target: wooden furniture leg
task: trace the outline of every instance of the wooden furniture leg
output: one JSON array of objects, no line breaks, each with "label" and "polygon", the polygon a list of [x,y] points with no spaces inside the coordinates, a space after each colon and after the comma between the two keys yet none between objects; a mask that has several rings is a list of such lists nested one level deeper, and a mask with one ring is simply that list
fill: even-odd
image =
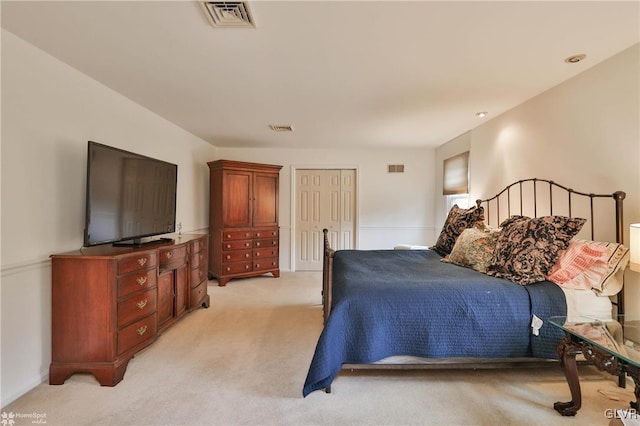
[{"label": "wooden furniture leg", "polygon": [[581,407],[581,392],[577,368],[576,356],[579,351],[579,347],[574,344],[567,334],[558,347],[558,353],[561,365],[568,383],[571,394],[571,401],[567,402],[555,402],[554,409],[564,416],[575,416]]}]

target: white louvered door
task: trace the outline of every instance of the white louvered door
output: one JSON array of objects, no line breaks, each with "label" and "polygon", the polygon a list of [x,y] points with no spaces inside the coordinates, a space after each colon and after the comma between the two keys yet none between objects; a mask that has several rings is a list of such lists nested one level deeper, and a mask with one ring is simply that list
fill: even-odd
[{"label": "white louvered door", "polygon": [[303,169],[296,171],[296,256],[295,269],[301,271],[318,271],[322,269],[323,228],[327,228],[329,232],[329,238],[332,248],[339,249],[349,249],[355,247],[355,209],[356,191],[355,170],[349,169],[342,170],[336,169],[327,170]]}]

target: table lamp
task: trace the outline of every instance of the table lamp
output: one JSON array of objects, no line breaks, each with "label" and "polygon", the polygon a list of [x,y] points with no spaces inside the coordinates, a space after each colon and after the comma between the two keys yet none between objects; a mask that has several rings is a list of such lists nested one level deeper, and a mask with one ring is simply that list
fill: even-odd
[{"label": "table lamp", "polygon": [[632,271],[640,272],[640,223],[630,224],[630,261],[629,266]]}]

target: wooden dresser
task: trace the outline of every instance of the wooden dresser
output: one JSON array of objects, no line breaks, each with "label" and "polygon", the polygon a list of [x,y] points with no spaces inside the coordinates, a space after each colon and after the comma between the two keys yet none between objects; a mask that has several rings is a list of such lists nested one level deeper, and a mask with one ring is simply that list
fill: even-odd
[{"label": "wooden dresser", "polygon": [[211,278],[216,278],[220,286],[225,286],[231,278],[250,277],[270,273],[279,278],[279,239],[278,216],[279,173],[282,166],[224,160],[208,162],[210,170],[210,249],[209,270]]},{"label": "wooden dresser", "polygon": [[109,245],[84,248],[78,251],[52,255],[52,358],[49,381],[53,385],[62,384],[75,372],[88,372],[93,374],[102,386],[114,386],[122,380],[128,363],[135,353],[154,342],[160,333],[188,312],[201,306],[208,307],[210,303],[206,288],[208,236],[203,234],[178,236],[173,242],[156,242],[140,247],[116,247]]}]

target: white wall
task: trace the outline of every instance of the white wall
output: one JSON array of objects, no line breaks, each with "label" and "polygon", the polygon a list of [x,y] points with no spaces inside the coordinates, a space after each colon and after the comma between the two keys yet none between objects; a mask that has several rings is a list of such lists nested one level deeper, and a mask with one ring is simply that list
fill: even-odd
[{"label": "white wall", "polygon": [[2,118],[1,197],[2,205],[1,230],[2,278],[0,295],[1,307],[1,407],[5,405],[44,380],[48,374],[51,348],[50,316],[51,312],[50,254],[80,248],[83,243],[87,140],[92,140],[178,164],[177,219],[183,224],[183,231],[208,229],[208,169],[206,162],[215,159],[217,149],[2,29]]},{"label": "white wall", "polygon": [[[640,45],[636,45],[588,70],[474,129],[464,136],[465,141],[454,140],[438,148],[436,154],[436,165],[441,168],[442,159],[470,148],[471,199],[493,195],[511,182],[533,177],[550,179],[579,191],[608,194],[621,189],[628,195],[624,201],[625,240],[628,246],[629,224],[640,221]],[[628,271],[626,275],[626,310],[640,318],[640,287],[639,274]],[[442,185],[440,180],[436,192],[440,193]]]},{"label": "white wall", "polygon": [[[290,269],[292,222],[292,170],[307,168],[355,168],[357,172],[358,199],[357,226],[357,247],[361,249],[391,248],[397,243],[418,244],[434,244],[434,220],[433,216],[434,184],[433,180],[434,148],[414,149],[321,150],[269,149],[246,149],[218,148],[218,154],[221,159],[278,164],[283,166],[280,175],[280,207],[281,248],[280,259],[282,269]],[[405,173],[388,173],[388,164],[405,164]]]}]

